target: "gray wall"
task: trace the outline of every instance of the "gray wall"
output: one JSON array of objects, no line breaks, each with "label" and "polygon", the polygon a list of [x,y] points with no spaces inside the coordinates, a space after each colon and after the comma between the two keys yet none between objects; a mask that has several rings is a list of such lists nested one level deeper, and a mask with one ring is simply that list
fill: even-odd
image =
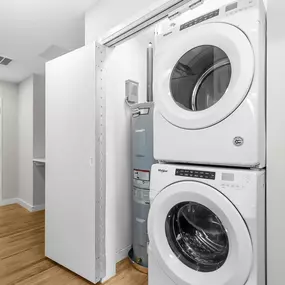
[{"label": "gray wall", "polygon": [[33,139],[34,147],[34,158],[44,158],[45,156],[45,77],[43,76],[38,75],[34,75],[34,90],[33,97],[34,95],[33,108],[34,111],[33,116],[33,120],[34,140]]},{"label": "gray wall", "polygon": [[6,199],[13,198],[17,197],[18,193],[18,86],[15,84],[3,82],[0,81],[0,97],[2,98],[3,110],[3,148],[2,152],[3,156],[3,168],[2,199]]},{"label": "gray wall", "polygon": [[40,206],[45,204],[45,166],[40,166],[34,165],[33,168],[33,206]]},{"label": "gray wall", "polygon": [[[34,158],[45,158],[45,77],[38,75],[34,75],[34,79],[33,102],[33,136],[34,134],[33,143],[33,154]],[[40,166],[34,165],[33,169],[33,205],[41,205],[45,204],[45,166]]]}]

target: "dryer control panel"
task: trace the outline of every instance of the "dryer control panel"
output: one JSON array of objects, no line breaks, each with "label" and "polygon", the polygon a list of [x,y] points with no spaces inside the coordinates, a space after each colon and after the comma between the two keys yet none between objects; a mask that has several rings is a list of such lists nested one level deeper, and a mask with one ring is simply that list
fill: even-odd
[{"label": "dryer control panel", "polygon": [[219,9],[216,10],[211,12],[197,18],[181,25],[180,27],[180,31],[184,30],[185,29],[189,28],[200,23],[215,17],[219,15]]},{"label": "dryer control panel", "polygon": [[[193,13],[193,11],[188,9],[180,14],[180,12],[174,13],[174,15],[178,14],[180,16],[174,17],[176,18],[169,17],[158,25],[156,29],[156,36],[159,38],[163,38],[175,33],[184,31],[203,23],[215,19],[215,22],[220,22],[219,18],[223,18],[234,15],[237,13],[245,11],[253,7],[261,5],[259,3],[260,0],[234,0],[226,5],[217,8],[213,5],[209,5],[210,7],[204,4],[197,8],[197,13]],[[204,11],[202,8],[205,6]],[[199,17],[195,16],[199,14]]]},{"label": "dryer control panel", "polygon": [[214,172],[206,171],[183,169],[176,169],[175,174],[177,176],[191,177],[205,179],[215,180],[216,176],[216,173]]}]

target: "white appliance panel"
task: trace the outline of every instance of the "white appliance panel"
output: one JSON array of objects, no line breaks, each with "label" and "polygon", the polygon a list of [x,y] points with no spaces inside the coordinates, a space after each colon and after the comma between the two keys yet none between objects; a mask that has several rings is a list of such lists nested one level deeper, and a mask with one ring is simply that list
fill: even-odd
[{"label": "white appliance panel", "polygon": [[265,84],[266,32],[266,18],[264,5],[261,0],[239,0],[230,5],[221,7],[210,1],[191,11],[186,12],[173,20],[166,20],[157,28],[156,49],[154,60],[154,97],[156,105],[154,115],[154,156],[156,160],[164,162],[174,162],[243,167],[250,168],[264,168],[266,163],[265,156],[266,130],[265,102],[266,94]]},{"label": "white appliance panel", "polygon": [[[247,170],[226,168],[204,167],[193,165],[178,165],[156,164],[152,168],[150,201],[151,205],[148,226],[150,240],[149,249],[149,284],[154,285],[160,280],[167,285],[205,285],[210,283],[214,285],[231,285],[235,284],[258,285],[265,285],[265,170]],[[211,252],[216,250],[216,258],[211,259]],[[193,232],[190,225],[194,225],[195,231]],[[185,221],[190,224],[185,226]],[[187,254],[187,248],[191,249]]]}]

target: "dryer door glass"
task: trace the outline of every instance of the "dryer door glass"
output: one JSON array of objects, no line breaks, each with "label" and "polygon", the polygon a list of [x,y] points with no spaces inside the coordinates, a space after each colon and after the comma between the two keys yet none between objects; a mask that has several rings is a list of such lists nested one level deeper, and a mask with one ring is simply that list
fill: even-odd
[{"label": "dryer door glass", "polygon": [[229,251],[229,242],[226,230],[217,216],[207,208],[200,204],[193,202],[184,202],[178,204],[170,210],[167,217],[165,226],[167,239],[172,250],[183,263],[196,271],[207,272],[211,272],[217,270],[224,264],[227,259]]},{"label": "dryer door glass", "polygon": [[197,111],[201,111],[209,108],[219,101],[226,92],[230,82],[232,70],[230,60],[224,51],[217,47],[210,45],[204,45],[192,49],[182,56],[176,65],[171,75],[170,84],[170,88],[173,98],[178,105],[186,110]]}]

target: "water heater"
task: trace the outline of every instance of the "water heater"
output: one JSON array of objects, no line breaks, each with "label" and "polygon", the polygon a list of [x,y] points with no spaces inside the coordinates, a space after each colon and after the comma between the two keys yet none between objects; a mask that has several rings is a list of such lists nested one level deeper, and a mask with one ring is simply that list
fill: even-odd
[{"label": "water heater", "polygon": [[148,245],[147,223],[147,219],[150,207],[149,199],[150,181],[150,175],[151,167],[154,163],[153,152],[153,111],[154,103],[151,102],[136,104],[136,113],[133,114],[132,121],[132,157],[133,179],[133,261],[142,266],[148,267],[147,245]]}]

